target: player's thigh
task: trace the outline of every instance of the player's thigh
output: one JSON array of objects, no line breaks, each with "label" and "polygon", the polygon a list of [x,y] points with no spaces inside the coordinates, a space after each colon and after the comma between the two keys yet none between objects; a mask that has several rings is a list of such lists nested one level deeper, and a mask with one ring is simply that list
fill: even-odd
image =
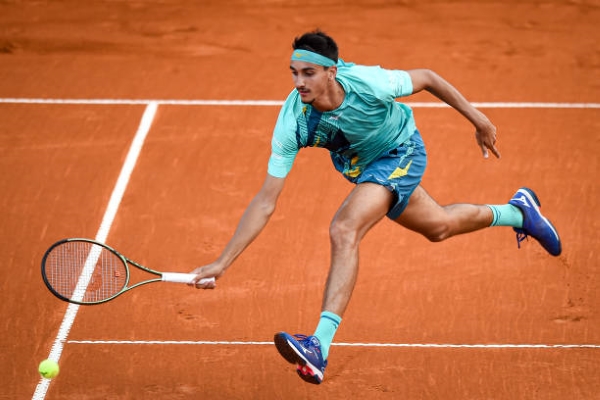
[{"label": "player's thigh", "polygon": [[395,221],[401,225],[409,229],[428,236],[434,235],[437,231],[445,229],[447,222],[447,214],[443,208],[429,195],[420,184],[410,196],[408,204],[402,213]]},{"label": "player's thigh", "polygon": [[370,182],[364,182],[356,185],[340,206],[333,219],[330,230],[332,235],[353,232],[360,238],[374,225],[384,217],[388,211],[393,201],[393,194],[387,189],[381,185]]}]

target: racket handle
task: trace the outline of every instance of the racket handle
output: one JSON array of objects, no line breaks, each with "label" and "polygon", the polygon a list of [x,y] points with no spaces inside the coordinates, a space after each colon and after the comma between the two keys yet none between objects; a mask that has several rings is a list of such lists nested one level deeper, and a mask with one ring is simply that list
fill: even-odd
[{"label": "racket handle", "polygon": [[[196,274],[186,273],[177,273],[167,272],[162,274],[161,278],[163,282],[183,283],[187,284],[191,283],[193,279],[197,276]],[[210,282],[214,282],[216,280],[213,278],[200,279],[199,283],[202,284]]]}]

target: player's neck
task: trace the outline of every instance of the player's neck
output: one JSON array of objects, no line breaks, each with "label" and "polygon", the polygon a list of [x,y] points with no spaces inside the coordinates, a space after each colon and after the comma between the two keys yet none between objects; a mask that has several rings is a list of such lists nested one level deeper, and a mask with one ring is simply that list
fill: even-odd
[{"label": "player's neck", "polygon": [[336,109],[342,104],[345,97],[345,92],[343,88],[339,82],[334,79],[331,84],[328,90],[311,104],[316,109],[321,112],[331,111]]}]

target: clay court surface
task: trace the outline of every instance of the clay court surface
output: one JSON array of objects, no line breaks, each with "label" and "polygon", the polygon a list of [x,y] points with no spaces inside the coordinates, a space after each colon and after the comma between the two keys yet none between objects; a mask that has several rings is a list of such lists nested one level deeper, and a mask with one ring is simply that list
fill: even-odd
[{"label": "clay court surface", "polygon": [[[599,201],[600,197],[600,1],[277,1],[0,1],[0,214],[2,319],[0,399],[597,399],[600,395]],[[422,185],[440,202],[505,203],[520,185],[534,188],[563,239],[563,255],[554,259],[533,240],[518,248],[511,228],[490,229],[435,244],[386,220],[370,232],[361,247],[361,271],[353,298],[336,337],[322,386],[303,383],[270,343],[276,331],[312,333],[316,325],[329,261],[328,224],[351,186],[333,170],[325,150],[301,150],[270,225],[211,292],[174,284],[155,284],[136,289],[105,305],[79,308],[67,336],[59,338],[68,306],[47,292],[38,270],[45,249],[60,238],[97,236],[128,153],[148,114],[151,122],[122,199],[107,231],[106,242],[136,261],[160,270],[186,272],[215,258],[229,238],[243,210],[264,179],[278,105],[293,87],[287,65],[293,37],[318,26],[336,38],[344,60],[401,69],[429,67],[449,80],[497,124],[502,159],[483,160],[473,138],[473,129],[463,118],[427,93],[402,100],[413,103],[418,125],[428,147],[429,165]],[[40,380],[36,365],[59,346],[61,374],[52,381]]]}]

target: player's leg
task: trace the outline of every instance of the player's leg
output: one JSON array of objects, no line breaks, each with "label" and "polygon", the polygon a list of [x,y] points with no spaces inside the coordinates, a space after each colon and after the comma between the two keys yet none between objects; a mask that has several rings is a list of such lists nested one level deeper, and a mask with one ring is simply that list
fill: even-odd
[{"label": "player's leg", "polygon": [[392,193],[381,185],[369,182],[358,184],[344,201],[334,217],[330,226],[331,258],[329,274],[324,292],[321,318],[313,336],[296,335],[280,332],[275,335],[274,341],[279,352],[290,363],[297,364],[297,371],[300,377],[310,383],[318,384],[322,382],[330,346],[342,316],[350,300],[358,274],[358,253],[360,241],[371,228],[387,214],[393,199]]},{"label": "player's leg", "polygon": [[464,204],[456,204],[441,206],[427,193],[423,187],[419,185],[414,191],[410,197],[408,204],[400,216],[394,220],[407,228],[421,234],[430,240],[435,242],[440,241],[459,234],[471,232],[488,227],[492,224],[493,218],[493,214],[491,208],[486,205]]},{"label": "player's leg", "polygon": [[454,204],[441,206],[419,185],[410,197],[408,204],[400,216],[393,218],[396,222],[423,235],[432,241],[440,241],[456,235],[471,232],[491,226],[511,226],[517,233],[517,240],[520,247],[520,242],[530,235],[540,243],[551,255],[556,256],[561,255],[562,247],[559,236],[555,228],[549,220],[540,213],[540,201],[531,189],[525,188],[519,189],[507,204],[499,205]]},{"label": "player's leg", "polygon": [[330,227],[331,263],[323,300],[322,309],[333,312],[340,316],[344,313],[349,301],[354,285],[358,271],[358,252],[360,241],[371,228],[387,214],[394,196],[390,191],[378,184],[367,182],[357,185],[345,200],[335,215]]}]

